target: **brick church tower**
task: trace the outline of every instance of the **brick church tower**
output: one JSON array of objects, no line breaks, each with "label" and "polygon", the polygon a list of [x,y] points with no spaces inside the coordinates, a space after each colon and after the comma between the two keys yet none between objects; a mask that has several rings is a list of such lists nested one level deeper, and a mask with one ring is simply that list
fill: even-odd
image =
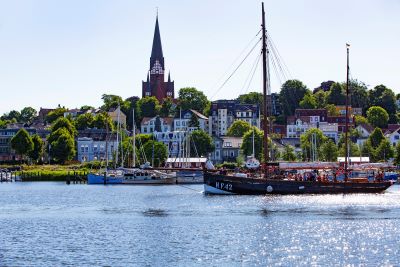
[{"label": "brick church tower", "polygon": [[174,81],[171,81],[170,74],[168,74],[168,81],[165,82],[164,73],[165,75],[164,59],[162,49],[161,40],[158,21],[158,15],[156,21],[153,42],[151,55],[150,60],[150,68],[147,75],[147,80],[142,82],[142,97],[150,96],[154,96],[158,99],[161,104],[164,98],[168,98],[174,99]]}]

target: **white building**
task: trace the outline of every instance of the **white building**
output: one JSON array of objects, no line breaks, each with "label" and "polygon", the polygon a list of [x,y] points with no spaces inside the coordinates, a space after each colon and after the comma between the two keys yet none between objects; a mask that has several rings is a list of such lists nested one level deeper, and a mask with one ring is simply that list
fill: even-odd
[{"label": "white building", "polygon": [[395,130],[390,133],[385,134],[385,136],[393,146],[396,146],[397,144],[400,140],[400,126],[399,128]]},{"label": "white building", "polygon": [[212,136],[225,136],[229,128],[235,120],[242,120],[247,122],[251,125],[260,128],[260,111],[258,105],[246,104],[241,104],[236,100],[220,100],[212,102],[210,110],[211,114],[209,118],[209,134]]},{"label": "white building", "polygon": [[167,132],[154,132],[154,138],[159,142],[163,142],[166,146],[168,150],[168,153],[169,157],[178,157],[180,154],[180,150],[182,155],[182,146],[188,133],[189,132],[183,131],[169,131]]},{"label": "white building", "polygon": [[[179,130],[184,131],[188,131],[190,132],[197,129],[200,129],[207,132],[208,130],[208,118],[202,114],[194,110],[190,109],[190,110],[183,111],[178,114],[175,116],[174,121],[174,125],[173,129],[176,131]],[[192,116],[196,116],[197,120],[199,123],[199,127],[192,127],[190,126],[190,122],[192,118]]]},{"label": "white building", "polygon": [[339,137],[338,130],[338,123],[319,122],[320,116],[310,116],[308,117],[302,117],[292,120],[288,119],[287,130],[287,138],[300,138],[301,135],[305,133],[308,129],[312,128],[316,128],[320,129],[325,136],[332,139],[337,142]]},{"label": "white building", "polygon": [[[109,142],[103,141],[97,141],[92,138],[88,137],[79,137],[77,140],[77,160],[81,162],[87,162],[95,160],[107,160],[106,153],[107,150],[108,154],[108,159],[111,160],[113,159],[113,156],[116,151],[118,147],[118,144],[116,140],[108,141]],[[106,144],[109,147],[106,150]]]},{"label": "white building", "polygon": [[[145,133],[164,132],[168,132],[172,131],[172,128],[173,118],[169,117],[162,117],[156,116],[152,118],[146,117],[144,117],[141,122],[141,133]],[[159,131],[156,128],[157,120],[159,120],[160,126],[159,124],[160,129],[158,129]]]}]

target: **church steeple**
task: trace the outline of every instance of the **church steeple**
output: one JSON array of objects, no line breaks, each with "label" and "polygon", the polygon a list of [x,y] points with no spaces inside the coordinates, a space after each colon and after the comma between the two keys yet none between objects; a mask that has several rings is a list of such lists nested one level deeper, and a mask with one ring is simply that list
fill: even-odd
[{"label": "church steeple", "polygon": [[160,35],[158,19],[158,15],[157,14],[156,20],[155,29],[154,33],[152,49],[150,61],[150,69],[152,69],[152,68],[156,62],[158,60],[162,67],[163,70],[164,68],[164,60],[162,48],[161,39]]},{"label": "church steeple", "polygon": [[174,81],[171,80],[170,74],[168,74],[168,81],[165,81],[165,71],[164,60],[161,41],[158,18],[158,14],[157,14],[154,33],[151,55],[150,60],[150,67],[147,76],[147,80],[142,82],[142,97],[155,96],[161,104],[165,98],[169,98],[174,99]]}]

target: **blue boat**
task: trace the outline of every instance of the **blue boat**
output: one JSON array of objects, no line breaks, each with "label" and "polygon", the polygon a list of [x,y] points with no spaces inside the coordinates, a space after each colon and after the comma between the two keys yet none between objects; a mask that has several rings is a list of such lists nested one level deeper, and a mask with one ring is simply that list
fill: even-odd
[{"label": "blue boat", "polygon": [[[119,176],[104,175],[91,173],[89,174],[88,175],[88,179],[87,183],[90,184],[122,184],[123,177]],[[105,178],[106,176],[106,180]]]}]

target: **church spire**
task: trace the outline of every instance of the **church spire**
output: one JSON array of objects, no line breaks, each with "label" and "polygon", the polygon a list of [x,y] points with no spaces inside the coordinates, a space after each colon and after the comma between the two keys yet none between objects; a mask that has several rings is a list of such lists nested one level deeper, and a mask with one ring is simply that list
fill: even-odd
[{"label": "church spire", "polygon": [[172,82],[171,81],[170,75],[170,71],[169,70],[168,77],[168,83]]},{"label": "church spire", "polygon": [[156,22],[155,27],[152,49],[150,61],[150,70],[154,65],[157,59],[158,60],[164,70],[164,61],[162,49],[160,33],[159,29],[158,16],[158,11],[157,13]]}]

